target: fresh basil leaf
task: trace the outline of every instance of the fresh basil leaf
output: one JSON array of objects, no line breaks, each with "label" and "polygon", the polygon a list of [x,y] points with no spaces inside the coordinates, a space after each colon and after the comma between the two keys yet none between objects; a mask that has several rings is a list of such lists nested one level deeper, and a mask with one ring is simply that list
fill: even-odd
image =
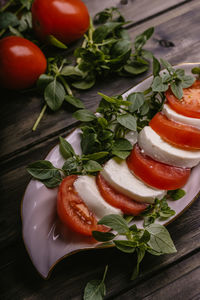
[{"label": "fresh basil leaf", "polygon": [[61,83],[57,82],[59,81],[54,80],[54,81],[49,83],[46,87],[44,93],[44,97],[47,104],[50,108],[54,111],[58,110],[61,106],[65,97],[65,90]]},{"label": "fresh basil leaf", "polygon": [[200,72],[200,67],[194,67],[196,68],[192,68],[191,72],[194,74],[198,74],[199,76]]},{"label": "fresh basil leaf", "polygon": [[9,27],[10,26],[14,27],[18,25],[19,23],[19,21],[16,15],[10,12],[4,12],[0,14],[0,29],[5,29]]},{"label": "fresh basil leaf", "polygon": [[145,243],[147,243],[150,239],[150,233],[146,230],[144,230],[143,234],[140,239],[140,242]]},{"label": "fresh basil leaf", "polygon": [[68,48],[65,44],[58,40],[55,36],[51,35],[49,35],[48,38],[49,43],[54,46],[61,49],[66,49]]},{"label": "fresh basil leaf", "polygon": [[100,171],[103,169],[101,165],[97,162],[92,160],[89,160],[85,162],[83,166],[86,172],[88,173],[92,173]]},{"label": "fresh basil leaf", "polygon": [[134,43],[135,48],[136,50],[140,50],[145,44],[149,38],[153,35],[154,31],[154,28],[152,27],[146,30],[141,34],[137,36],[136,37]]},{"label": "fresh basil leaf", "polygon": [[97,241],[102,242],[106,242],[112,240],[115,236],[116,235],[110,232],[104,232],[96,231],[92,231],[92,235]]},{"label": "fresh basil leaf", "polygon": [[178,79],[182,80],[182,79],[185,75],[185,71],[182,69],[176,69],[175,73],[178,78]]},{"label": "fresh basil leaf", "polygon": [[137,249],[136,248],[137,254],[137,264],[133,271],[131,278],[131,280],[135,280],[137,277],[139,273],[139,268],[140,264],[144,257],[145,253],[145,249],[141,248]]},{"label": "fresh basil leaf", "polygon": [[117,116],[117,120],[119,124],[120,124],[126,128],[128,128],[130,130],[136,131],[137,129],[137,122],[135,117],[130,114],[123,114],[125,115],[121,115]]},{"label": "fresh basil leaf", "polygon": [[74,82],[73,81],[72,86],[78,89],[83,90],[89,89],[94,85],[96,80],[94,79],[96,78],[91,78],[93,79],[86,79],[79,81]]},{"label": "fresh basil leaf", "polygon": [[42,74],[38,79],[36,84],[37,88],[39,91],[43,91],[48,84],[54,81],[54,77],[50,75],[44,74]]},{"label": "fresh basil leaf", "polygon": [[111,228],[116,231],[120,234],[126,234],[129,230],[127,223],[122,216],[113,214],[109,214],[111,215],[104,216],[100,221],[99,219],[98,224],[105,225]]},{"label": "fresh basil leaf", "polygon": [[147,71],[149,67],[148,66],[148,65],[132,64],[127,64],[124,66],[124,70],[129,73],[133,75],[138,75]]},{"label": "fresh basil leaf", "polygon": [[174,200],[178,200],[185,196],[186,192],[182,189],[178,189],[176,190],[172,190],[167,192],[167,193],[170,197],[171,198]]},{"label": "fresh basil leaf", "polygon": [[133,92],[135,93],[131,93],[127,98],[128,101],[132,103],[129,107],[129,111],[132,113],[136,111],[144,104],[145,98],[143,93],[139,92]]},{"label": "fresh basil leaf", "polygon": [[12,32],[12,35],[16,36],[23,37],[23,36],[18,29],[14,28],[13,26],[9,25],[8,28],[10,32],[11,34]]},{"label": "fresh basil leaf", "polygon": [[98,141],[97,134],[95,133],[91,133],[85,134],[85,132],[82,136],[81,143],[81,147],[83,154],[90,154],[97,151],[100,145],[100,142]]},{"label": "fresh basil leaf", "polygon": [[28,10],[30,10],[33,0],[20,0],[20,3]]},{"label": "fresh basil leaf", "polygon": [[170,72],[168,73],[174,73],[174,70],[170,63],[164,59],[161,58],[160,61],[163,66]]},{"label": "fresh basil leaf", "polygon": [[60,74],[64,76],[76,76],[83,77],[84,75],[84,74],[77,66],[73,66],[67,65],[69,66],[64,66],[62,69]]},{"label": "fresh basil leaf", "polygon": [[113,150],[112,153],[113,155],[119,157],[121,159],[125,159],[130,155],[130,151],[121,151]]},{"label": "fresh basil leaf", "polygon": [[84,122],[88,122],[92,121],[96,119],[96,116],[90,111],[86,109],[79,109],[81,110],[77,110],[73,115],[73,117],[80,121]]},{"label": "fresh basil leaf", "polygon": [[184,77],[183,75],[182,82],[182,86],[183,88],[187,88],[191,86],[195,81],[195,78],[194,77],[189,75],[185,75]]},{"label": "fresh basil leaf", "polygon": [[66,95],[65,98],[66,101],[77,108],[85,108],[85,106],[81,100],[75,97],[70,95]]},{"label": "fresh basil leaf", "polygon": [[149,112],[150,108],[149,104],[147,101],[141,106],[140,110],[140,114],[143,116],[144,116]]},{"label": "fresh basil leaf", "polygon": [[62,169],[67,176],[73,173],[76,173],[78,170],[78,163],[74,157],[69,157],[65,162],[63,166],[62,165]]},{"label": "fresh basil leaf", "polygon": [[44,185],[48,188],[54,188],[58,186],[60,185],[58,184],[60,184],[62,180],[61,176],[59,172],[58,171],[55,175],[54,173],[54,176],[50,178],[45,180],[41,180]]},{"label": "fresh basil leaf", "polygon": [[124,23],[125,22],[107,22],[107,23],[96,28],[94,32],[93,33],[93,39],[94,43],[100,43],[112,32],[117,28],[121,27]]},{"label": "fresh basil leaf", "polygon": [[162,82],[162,78],[160,76],[156,76],[153,81],[152,86],[152,90],[155,92],[165,92],[168,88],[168,84],[166,84]]},{"label": "fresh basil leaf", "polygon": [[59,171],[53,166],[51,162],[44,160],[40,160],[38,161],[37,161],[28,165],[27,170],[29,173],[30,174],[36,179],[42,180],[49,179],[53,177],[59,173]]},{"label": "fresh basil leaf", "polygon": [[153,55],[152,52],[144,49],[142,49],[141,53],[142,57],[143,57],[148,60],[149,60],[153,59]]},{"label": "fresh basil leaf", "polygon": [[120,138],[122,139],[116,139],[113,144],[112,149],[114,151],[123,151],[132,150],[133,147],[131,143],[126,139]]},{"label": "fresh basil leaf", "polygon": [[172,91],[176,98],[181,99],[183,96],[183,91],[181,81],[176,81],[178,82],[172,82],[170,85]]},{"label": "fresh basil leaf", "polygon": [[105,157],[109,154],[109,152],[103,151],[104,152],[90,153],[92,154],[82,155],[82,160],[97,160],[101,159]]},{"label": "fresh basil leaf", "polygon": [[106,266],[104,273],[103,278],[100,282],[100,280],[93,280],[88,283],[87,284],[84,291],[84,295],[83,299],[86,300],[103,300],[104,296],[105,296],[106,292],[105,284],[104,283],[108,268],[108,266]]},{"label": "fresh basil leaf", "polygon": [[70,144],[71,143],[68,143],[65,139],[60,136],[59,138],[60,142],[59,147],[60,152],[63,157],[63,158],[68,159],[70,157],[74,156],[75,154],[74,150]]},{"label": "fresh basil leaf", "polygon": [[111,49],[112,57],[116,57],[124,54],[128,52],[131,48],[131,42],[129,40],[125,39],[126,40],[120,40],[115,43],[112,47]]},{"label": "fresh basil leaf", "polygon": [[24,13],[20,19],[19,21],[19,25],[18,30],[21,32],[23,32],[27,30],[32,28],[32,16],[31,12],[26,12],[28,13]]},{"label": "fresh basil leaf", "polygon": [[159,76],[160,70],[161,68],[160,63],[157,59],[157,57],[156,59],[153,55],[153,75],[154,77]]},{"label": "fresh basil leaf", "polygon": [[173,242],[171,238],[169,233],[165,227],[159,224],[151,224],[145,228],[150,234],[150,240],[147,244],[151,247],[150,248],[159,253],[164,254],[168,254],[177,252]]},{"label": "fresh basil leaf", "polygon": [[114,240],[114,243],[117,248],[121,251],[127,253],[132,253],[135,251],[135,247],[138,245],[136,243],[132,241],[120,240]]},{"label": "fresh basil leaf", "polygon": [[114,98],[103,94],[103,93],[98,92],[98,93],[103,99],[109,103],[116,104],[117,103],[117,99]]}]

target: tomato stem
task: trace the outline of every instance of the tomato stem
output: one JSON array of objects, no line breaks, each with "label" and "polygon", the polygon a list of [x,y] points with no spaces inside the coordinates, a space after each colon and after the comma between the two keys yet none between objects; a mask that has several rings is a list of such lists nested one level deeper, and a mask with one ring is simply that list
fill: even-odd
[{"label": "tomato stem", "polygon": [[46,110],[47,106],[47,104],[45,104],[42,109],[39,116],[38,117],[32,129],[32,131],[35,131],[36,130],[38,125],[42,118]]}]

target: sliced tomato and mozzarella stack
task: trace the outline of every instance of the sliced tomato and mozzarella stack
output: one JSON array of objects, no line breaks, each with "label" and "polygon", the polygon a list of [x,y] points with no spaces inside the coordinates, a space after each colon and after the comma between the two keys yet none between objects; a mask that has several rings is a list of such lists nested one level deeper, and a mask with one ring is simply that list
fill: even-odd
[{"label": "sliced tomato and mozzarella stack", "polygon": [[98,224],[98,220],[104,216],[110,214],[125,214],[138,215],[145,210],[148,205],[154,203],[155,199],[161,199],[166,194],[167,190],[173,190],[183,187],[189,178],[191,168],[197,165],[200,161],[200,81],[196,81],[190,88],[184,89],[183,98],[180,100],[175,97],[170,89],[166,92],[167,103],[165,104],[161,113],[157,113],[151,121],[149,125],[143,128],[138,137],[138,142],[134,147],[130,155],[126,161],[116,158],[112,158],[105,164],[103,170],[96,176],[78,176],[74,175],[66,177],[62,182],[59,188],[57,206],[58,214],[62,222],[68,226],[73,230],[84,235],[91,236],[93,230],[107,231],[107,228]]}]

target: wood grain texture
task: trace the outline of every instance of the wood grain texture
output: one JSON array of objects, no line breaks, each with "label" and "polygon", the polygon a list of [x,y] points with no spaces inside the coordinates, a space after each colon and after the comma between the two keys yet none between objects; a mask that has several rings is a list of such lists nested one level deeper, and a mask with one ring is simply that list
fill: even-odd
[{"label": "wood grain texture", "polygon": [[[128,255],[120,252],[116,249],[98,250],[83,252],[67,258],[58,264],[48,281],[43,280],[37,273],[30,260],[22,241],[21,232],[20,207],[22,197],[26,186],[30,178],[27,174],[25,168],[27,164],[38,159],[43,159],[52,147],[57,143],[59,135],[66,135],[77,123],[71,117],[71,113],[66,105],[62,110],[55,114],[48,112],[45,116],[38,131],[33,134],[30,130],[41,108],[41,100],[32,93],[25,94],[1,91],[1,99],[5,99],[0,113],[1,127],[1,144],[0,193],[1,197],[0,226],[0,299],[32,299],[37,300],[54,299],[81,300],[85,286],[88,281],[95,278],[102,278],[105,265],[109,263],[109,271],[106,279],[107,291],[106,299],[163,299],[199,300],[199,266],[200,234],[199,218],[200,210],[200,198],[188,210],[168,227],[178,250],[177,254],[158,257],[146,256],[141,267],[141,274],[137,281],[131,282],[129,278],[136,261],[135,255]],[[153,8],[151,0],[129,1],[129,8],[126,12],[126,16],[132,15],[140,20],[149,19],[142,23],[129,29],[131,39],[148,27],[157,25],[154,37],[147,45],[148,49],[153,51],[157,57],[164,57],[174,64],[188,61],[193,62],[200,61],[199,46],[200,48],[199,27],[200,6],[199,1],[191,1],[181,6],[151,18],[152,15],[183,1],[154,1],[158,4]],[[77,93],[83,100],[88,108],[95,110],[100,99],[97,90],[109,95],[120,94],[140,81],[149,74],[145,74],[134,79],[112,78],[111,80],[99,82],[94,88],[86,92]],[[94,5],[93,12],[107,1],[87,0],[88,5]],[[174,43],[174,47],[163,47],[162,40]],[[151,7],[152,11],[142,9],[142,2],[145,8]],[[128,7],[124,6],[124,10]]]},{"label": "wood grain texture", "polygon": [[[72,117],[72,110],[66,103],[62,109],[55,113],[47,111],[36,132],[32,132],[31,129],[41,110],[43,105],[42,99],[33,93],[19,93],[2,90],[1,93],[1,97],[3,104],[0,114],[1,126],[1,144],[0,159],[3,160],[17,153],[26,149],[30,145],[41,142],[45,139],[48,139],[51,135],[61,131],[62,133],[70,125],[75,124],[75,121]],[[120,94],[122,93],[133,85],[137,84],[145,75],[130,79],[120,78],[118,77],[98,82],[95,87],[88,91],[82,92],[76,92],[76,95],[82,99],[86,106],[94,111],[100,99],[96,91],[100,91],[106,94]],[[163,49],[156,40],[152,45],[155,55],[162,53],[171,57],[171,48]],[[133,18],[140,15],[137,10],[138,4],[141,11],[140,1],[133,1],[125,14],[132,12]],[[154,5],[150,2],[146,0],[142,0],[146,12],[154,9]],[[183,23],[184,29],[187,33],[189,29],[189,26],[197,26],[192,17],[187,23],[187,28]],[[132,41],[137,34],[142,32],[142,30],[137,31],[137,27],[135,27],[130,30]],[[176,35],[180,37],[183,31],[182,27],[175,25],[177,29]],[[161,2],[165,4],[155,6],[156,10],[160,7],[160,11],[165,8],[168,2]],[[148,26],[147,27],[156,25],[153,18]],[[188,10],[193,2],[186,4],[187,10]],[[176,44],[177,53],[181,50],[179,45]],[[163,39],[165,31],[163,28],[162,37]],[[178,58],[177,62],[181,62],[181,58]],[[171,6],[173,1],[168,1]],[[171,12],[167,12],[167,15],[171,15]],[[192,42],[190,39],[190,46]]]}]

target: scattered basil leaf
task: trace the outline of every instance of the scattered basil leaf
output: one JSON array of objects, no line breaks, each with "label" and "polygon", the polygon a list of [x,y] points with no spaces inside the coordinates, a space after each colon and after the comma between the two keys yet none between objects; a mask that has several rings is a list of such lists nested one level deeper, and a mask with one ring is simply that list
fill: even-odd
[{"label": "scattered basil leaf", "polygon": [[65,91],[61,83],[60,84],[57,80],[53,80],[55,81],[49,83],[46,87],[44,91],[44,97],[47,104],[50,108],[54,111],[58,110],[61,106],[64,100],[65,96]]},{"label": "scattered basil leaf", "polygon": [[85,162],[83,168],[84,166],[85,171],[88,173],[92,173],[100,171],[103,169],[101,165],[97,162],[92,160],[89,160]]},{"label": "scattered basil leaf", "polygon": [[75,97],[70,95],[66,95],[64,99],[69,103],[77,108],[85,108],[85,106],[83,102],[79,99]]},{"label": "scattered basil leaf", "polygon": [[106,242],[112,240],[116,235],[110,232],[104,232],[96,231],[92,231],[92,235],[97,241],[102,242]]},{"label": "scattered basil leaf", "polygon": [[42,180],[49,179],[55,176],[56,173],[56,177],[59,172],[52,164],[51,162],[44,160],[41,160],[37,161],[28,165],[27,170],[29,173],[30,174],[36,179]]},{"label": "scattered basil leaf", "polygon": [[124,219],[124,218],[118,215],[111,214],[106,216],[104,216],[100,221],[99,219],[98,224],[105,225],[111,228],[121,234],[125,234],[129,229],[127,223]]},{"label": "scattered basil leaf", "polygon": [[137,129],[137,123],[136,119],[133,115],[129,114],[123,114],[125,115],[121,115],[117,116],[117,120],[119,124],[120,124],[126,128],[128,128],[130,130],[136,131]]},{"label": "scattered basil leaf", "polygon": [[171,199],[176,200],[178,200],[185,196],[186,192],[182,189],[178,189],[176,190],[172,190],[167,192],[167,193]]},{"label": "scattered basil leaf", "polygon": [[63,158],[68,159],[70,157],[74,156],[75,154],[74,150],[69,142],[68,142],[63,138],[60,135],[59,140],[60,141],[59,148],[60,152],[63,157]]},{"label": "scattered basil leaf", "polygon": [[91,111],[84,109],[80,109],[82,110],[78,110],[72,115],[78,120],[84,122],[88,122],[92,121],[96,119],[96,116]]}]

